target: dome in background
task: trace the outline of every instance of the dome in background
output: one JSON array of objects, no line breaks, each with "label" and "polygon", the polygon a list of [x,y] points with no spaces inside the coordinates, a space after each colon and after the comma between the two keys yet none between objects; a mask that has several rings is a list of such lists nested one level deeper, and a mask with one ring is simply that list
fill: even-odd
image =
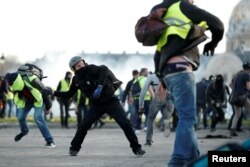
[{"label": "dome in background", "polygon": [[228,40],[229,39],[243,37],[245,38],[245,35],[247,35],[249,39],[250,35],[250,0],[242,0],[236,5],[232,13],[229,24],[229,29],[227,33]]},{"label": "dome in background", "polygon": [[229,28],[227,34],[226,33],[227,39],[226,52],[232,52],[238,56],[242,61],[250,61],[250,9],[250,0],[241,0],[235,7],[232,13],[229,24]]}]

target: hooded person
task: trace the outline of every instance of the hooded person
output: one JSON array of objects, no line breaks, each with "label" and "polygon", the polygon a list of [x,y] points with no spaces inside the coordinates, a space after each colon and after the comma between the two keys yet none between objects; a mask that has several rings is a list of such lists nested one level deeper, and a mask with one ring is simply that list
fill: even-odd
[{"label": "hooded person", "polygon": [[145,151],[141,147],[135,134],[130,122],[126,117],[125,111],[121,105],[119,100],[115,93],[116,89],[121,85],[121,81],[118,80],[110,70],[109,68],[104,65],[96,66],[98,65],[88,65],[81,56],[76,56],[71,58],[69,65],[71,69],[75,75],[72,80],[69,90],[65,92],[56,91],[54,94],[55,96],[68,99],[74,96],[78,89],[87,96],[90,100],[91,105],[88,112],[79,126],[75,135],[71,142],[71,146],[69,152],[70,156],[76,156],[80,149],[88,130],[91,128],[91,125],[105,114],[107,114],[114,118],[115,121],[117,122],[124,132],[129,142],[133,152],[138,156],[144,155]]}]

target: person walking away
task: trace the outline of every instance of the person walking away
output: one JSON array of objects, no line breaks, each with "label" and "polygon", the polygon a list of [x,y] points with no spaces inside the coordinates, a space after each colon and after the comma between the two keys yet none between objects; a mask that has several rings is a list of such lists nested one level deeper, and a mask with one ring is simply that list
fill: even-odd
[{"label": "person walking away", "polygon": [[51,148],[56,147],[52,136],[43,117],[43,103],[45,106],[45,112],[48,113],[50,112],[52,105],[50,98],[48,96],[53,93],[51,89],[47,89],[42,83],[40,78],[33,74],[29,76],[28,75],[22,76],[18,73],[9,73],[7,74],[6,75],[6,79],[8,83],[9,87],[10,86],[14,93],[14,102],[16,106],[18,115],[18,119],[21,130],[19,134],[15,136],[15,141],[17,142],[21,140],[24,136],[28,134],[29,130],[29,129],[26,122],[26,118],[31,109],[34,108],[34,119],[42,135],[46,142],[45,147],[47,147]]},{"label": "person walking away", "polygon": [[165,126],[164,127],[164,134],[167,138],[170,134],[169,119],[170,119],[173,111],[173,105],[169,97],[168,99],[167,96],[170,97],[170,96],[167,92],[163,87],[158,78],[155,74],[150,74],[152,75],[149,75],[141,91],[139,99],[139,106],[140,110],[144,110],[144,98],[148,89],[152,89],[153,98],[150,104],[147,122],[146,123],[147,127],[146,142],[144,145],[151,146],[153,142],[152,138],[153,136],[153,124],[156,117],[159,111],[161,111],[164,120],[163,121]]},{"label": "person walking away", "polygon": [[[60,108],[60,115],[61,127],[64,128],[69,128],[68,124],[69,114],[69,109],[71,101],[71,99],[69,99],[57,98]],[[58,85],[56,90],[59,91],[66,91],[64,92],[68,91],[69,88],[71,83],[72,73],[68,71],[67,71],[65,75],[64,79],[61,80]]]},{"label": "person walking away", "polygon": [[210,131],[212,132],[216,130],[216,127],[217,123],[224,120],[224,114],[225,116],[224,109],[227,105],[227,98],[226,87],[224,83],[224,79],[222,75],[218,74],[220,75],[217,75],[215,80],[211,82],[210,83],[206,91],[206,102],[207,106],[211,109],[212,113],[212,118],[211,127]]},{"label": "person walking away", "polygon": [[141,147],[135,134],[130,122],[126,117],[125,112],[119,101],[118,97],[114,95],[115,92],[123,82],[119,81],[109,69],[109,68],[104,65],[97,66],[93,64],[89,66],[81,56],[75,56],[69,61],[69,65],[72,70],[75,74],[72,80],[72,84],[67,92],[63,92],[55,91],[54,94],[55,96],[67,99],[72,98],[79,88],[91,101],[91,105],[89,110],[78,128],[76,133],[71,143],[70,151],[69,152],[70,156],[76,156],[80,149],[86,135],[92,124],[100,118],[105,113],[111,116],[117,122],[124,132],[126,136],[135,155],[140,156],[144,154],[145,152]]},{"label": "person walking away", "polygon": [[[243,66],[243,70],[240,71],[235,75],[234,82],[232,90],[231,95],[235,94],[236,97],[239,98],[241,97],[242,101],[241,104],[233,103],[231,103],[234,113],[235,113],[233,119],[231,127],[230,134],[232,136],[237,136],[236,129],[237,124],[240,117],[242,113],[242,109],[246,109],[244,110],[249,113],[250,111],[250,102],[249,98],[250,84],[250,63],[248,62],[244,62],[242,68]],[[229,97],[231,98],[233,97]]]},{"label": "person walking away", "polygon": [[[210,30],[212,37],[209,43],[205,44],[203,54],[206,55],[214,55],[214,52],[220,40],[223,38],[224,28],[222,21],[212,14],[192,4],[195,2],[192,0],[164,0],[163,2],[153,7],[151,13],[160,11],[164,8],[166,12],[158,12],[163,15],[159,16],[165,23],[169,25],[163,33],[158,41],[154,57],[156,73],[165,84],[170,92],[172,101],[178,113],[179,122],[177,126],[174,146],[172,155],[168,163],[169,167],[175,167],[184,166],[189,162],[199,157],[199,150],[197,142],[197,138],[195,133],[194,126],[197,122],[196,111],[196,92],[194,75],[192,71],[194,71],[198,69],[200,63],[199,59],[200,55],[197,45],[202,42],[207,38],[203,32],[206,30]],[[186,142],[182,142],[184,138]]]}]

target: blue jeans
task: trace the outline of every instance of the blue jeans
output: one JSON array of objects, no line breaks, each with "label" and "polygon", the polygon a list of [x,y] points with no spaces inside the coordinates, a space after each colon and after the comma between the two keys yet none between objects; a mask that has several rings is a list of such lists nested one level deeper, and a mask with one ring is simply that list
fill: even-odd
[{"label": "blue jeans", "polygon": [[[134,122],[135,120],[135,129],[137,130],[141,130],[141,127],[142,119],[139,115],[139,100],[137,99],[134,100],[135,111],[134,120],[135,118]],[[149,100],[144,100],[144,110],[145,120],[144,127],[146,127],[146,124],[149,110],[149,106],[151,101]]]},{"label": "blue jeans", "polygon": [[154,99],[153,99],[150,105],[149,110],[147,122],[147,129],[146,140],[150,140],[151,142],[153,135],[153,124],[156,117],[159,111],[161,111],[162,115],[164,119],[164,121],[168,120],[171,116],[173,111],[173,107],[172,102],[166,100],[162,101],[161,101]]},{"label": "blue jeans", "polygon": [[191,72],[180,72],[178,73],[171,74],[164,77],[164,81],[167,87],[170,92],[172,101],[177,111],[179,120],[176,130],[176,135],[174,145],[174,149],[170,160],[168,163],[169,167],[179,167],[187,165],[188,162],[195,159],[199,157],[199,151],[197,142],[197,138],[195,132],[194,127],[197,122],[196,109],[196,86],[193,73]]},{"label": "blue jeans", "polygon": [[18,117],[19,123],[21,129],[21,133],[26,134],[24,135],[28,134],[29,130],[26,122],[26,118],[32,107],[34,107],[34,119],[42,135],[45,139],[45,141],[49,142],[53,142],[53,139],[50,133],[46,123],[43,117],[42,111],[43,113],[43,107],[35,107],[31,104],[26,104],[25,108],[17,108]]}]

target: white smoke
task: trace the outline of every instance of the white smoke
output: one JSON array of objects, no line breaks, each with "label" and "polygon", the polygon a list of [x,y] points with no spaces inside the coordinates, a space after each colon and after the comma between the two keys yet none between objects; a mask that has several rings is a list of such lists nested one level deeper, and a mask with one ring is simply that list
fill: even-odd
[{"label": "white smoke", "polygon": [[66,71],[70,71],[68,63],[71,58],[76,55],[81,55],[85,60],[89,64],[101,65],[105,65],[109,67],[117,77],[119,79],[124,83],[121,87],[125,88],[126,84],[132,77],[132,70],[136,69],[139,70],[144,67],[146,67],[152,71],[154,70],[153,55],[151,54],[143,54],[145,55],[137,54],[125,54],[127,53],[119,54],[112,54],[106,53],[108,54],[88,53],[78,53],[56,52],[50,52],[45,54],[45,56],[40,59],[37,59],[35,62],[38,66],[42,68],[44,72],[44,74],[48,76],[43,82],[48,86],[50,86],[55,89],[60,80],[64,78]]}]

